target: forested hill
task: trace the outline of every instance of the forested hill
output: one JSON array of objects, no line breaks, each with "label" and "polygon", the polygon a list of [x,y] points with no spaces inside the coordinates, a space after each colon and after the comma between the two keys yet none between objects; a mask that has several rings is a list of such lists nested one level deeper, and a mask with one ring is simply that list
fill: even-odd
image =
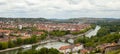
[{"label": "forested hill", "polygon": [[67,21],[72,22],[77,22],[75,23],[79,22],[90,23],[91,23],[104,22],[105,22],[118,21],[120,21],[120,19],[108,18],[72,18]]},{"label": "forested hill", "polygon": [[53,21],[43,18],[6,18],[0,17],[0,21],[9,22],[9,21],[22,22],[51,22]]},{"label": "forested hill", "polygon": [[114,21],[119,22],[120,20],[120,19],[108,18],[77,18],[63,19],[59,19],[55,18],[57,19],[53,19],[39,18],[10,18],[0,17],[0,21],[9,22],[9,21],[22,22],[31,22],[29,23],[33,22],[31,23],[36,22],[52,22],[57,23],[55,22],[60,23],[91,23],[104,22],[110,22]]}]

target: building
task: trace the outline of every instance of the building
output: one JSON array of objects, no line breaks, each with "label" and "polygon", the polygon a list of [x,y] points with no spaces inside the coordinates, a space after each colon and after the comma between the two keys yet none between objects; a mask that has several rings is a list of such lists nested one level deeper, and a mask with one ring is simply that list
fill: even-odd
[{"label": "building", "polygon": [[73,52],[77,52],[82,49],[83,49],[83,45],[81,44],[75,44],[73,50]]},{"label": "building", "polygon": [[62,53],[67,54],[71,52],[72,46],[68,45],[69,46],[62,46],[59,48],[60,52],[64,52]]},{"label": "building", "polygon": [[37,28],[40,30],[44,30],[49,31],[58,30],[71,31],[78,31],[83,30],[91,26],[88,24],[78,24],[66,23],[61,23],[55,24],[57,23],[53,23],[51,24],[37,24]]},{"label": "building", "polygon": [[77,44],[73,45],[62,46],[59,48],[60,52],[63,52],[65,54],[69,54],[70,52],[74,52],[74,53],[79,51],[80,50],[84,48],[83,44]]},{"label": "building", "polygon": [[23,26],[22,25],[18,25],[18,28],[21,29],[22,29]]},{"label": "building", "polygon": [[79,51],[81,52],[79,53],[84,54],[89,54],[90,52],[90,51],[86,49],[83,49]]},{"label": "building", "polygon": [[120,48],[120,45],[116,43],[107,43],[97,46],[97,50],[98,48],[101,52],[105,53],[110,51],[115,50]]}]

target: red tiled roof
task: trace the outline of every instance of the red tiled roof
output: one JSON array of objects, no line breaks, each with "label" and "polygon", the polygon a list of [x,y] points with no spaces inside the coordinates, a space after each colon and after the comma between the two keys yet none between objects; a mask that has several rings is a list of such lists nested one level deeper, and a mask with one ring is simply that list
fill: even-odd
[{"label": "red tiled roof", "polygon": [[65,46],[63,46],[59,48],[59,50],[63,50],[70,49],[72,47],[69,45]]},{"label": "red tiled roof", "polygon": [[82,54],[86,54],[88,51],[89,50],[83,49],[81,51]]},{"label": "red tiled roof", "polygon": [[80,46],[82,44],[75,44],[75,46]]},{"label": "red tiled roof", "polygon": [[10,32],[10,30],[0,30],[0,32]]}]

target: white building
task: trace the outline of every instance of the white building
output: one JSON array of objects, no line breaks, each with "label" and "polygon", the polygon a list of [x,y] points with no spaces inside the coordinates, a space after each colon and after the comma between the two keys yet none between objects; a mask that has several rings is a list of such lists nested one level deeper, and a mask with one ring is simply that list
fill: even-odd
[{"label": "white building", "polygon": [[76,52],[84,48],[85,47],[81,44],[75,44],[73,49],[71,50],[74,52]]},{"label": "white building", "polygon": [[18,25],[18,28],[21,29],[22,29],[23,26],[22,25]]},{"label": "white building", "polygon": [[67,54],[71,52],[71,46],[69,45],[65,46],[62,46],[59,48],[60,52],[64,52],[62,53]]},{"label": "white building", "polygon": [[78,52],[80,50],[84,48],[83,44],[77,44],[73,45],[61,46],[59,49],[59,51],[65,53],[63,54],[68,54],[72,51],[73,52]]}]

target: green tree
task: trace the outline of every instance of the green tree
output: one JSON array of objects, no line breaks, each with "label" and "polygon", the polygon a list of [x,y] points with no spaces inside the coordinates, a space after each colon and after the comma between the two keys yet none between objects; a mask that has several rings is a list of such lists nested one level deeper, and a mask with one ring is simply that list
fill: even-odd
[{"label": "green tree", "polygon": [[48,54],[49,49],[47,48],[41,48],[40,50],[40,54]]},{"label": "green tree", "polygon": [[4,42],[0,43],[2,44],[2,49],[4,49],[8,48],[8,42]]},{"label": "green tree", "polygon": [[47,34],[43,34],[40,36],[40,40],[44,40],[47,36]]},{"label": "green tree", "polygon": [[51,48],[50,47],[48,54],[59,54],[59,51],[57,49]]},{"label": "green tree", "polygon": [[19,45],[22,45],[23,44],[23,40],[21,38],[17,38],[16,42],[18,46]]},{"label": "green tree", "polygon": [[34,34],[31,38],[31,43],[36,43],[37,41],[37,36],[35,35]]},{"label": "green tree", "polygon": [[10,40],[8,42],[8,47],[11,48],[15,46],[14,42]]}]

